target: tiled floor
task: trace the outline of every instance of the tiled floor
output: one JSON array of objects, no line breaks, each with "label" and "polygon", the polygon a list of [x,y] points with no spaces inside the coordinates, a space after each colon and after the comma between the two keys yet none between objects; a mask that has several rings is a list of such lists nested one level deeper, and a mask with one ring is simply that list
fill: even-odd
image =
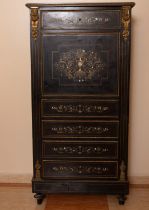
[{"label": "tiled floor", "polygon": [[[44,201],[42,205],[37,205],[35,199],[33,199],[33,195],[31,192],[31,188],[29,187],[0,187],[0,210],[44,210],[46,202],[46,198]],[[130,189],[130,194],[124,206],[121,206],[118,204],[116,196],[108,196],[109,210],[149,210],[149,189],[133,188]],[[84,209],[82,205],[82,210]]]}]

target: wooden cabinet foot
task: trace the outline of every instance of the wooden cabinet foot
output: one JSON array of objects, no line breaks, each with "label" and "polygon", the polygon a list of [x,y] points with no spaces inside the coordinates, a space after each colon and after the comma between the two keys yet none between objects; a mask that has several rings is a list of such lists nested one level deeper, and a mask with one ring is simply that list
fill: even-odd
[{"label": "wooden cabinet foot", "polygon": [[122,195],[119,195],[118,200],[120,205],[124,205],[125,204],[126,196],[124,194],[120,194]]},{"label": "wooden cabinet foot", "polygon": [[38,199],[37,200],[37,204],[42,204],[43,198],[44,200],[45,195],[41,193],[36,193],[34,196],[34,198]]}]

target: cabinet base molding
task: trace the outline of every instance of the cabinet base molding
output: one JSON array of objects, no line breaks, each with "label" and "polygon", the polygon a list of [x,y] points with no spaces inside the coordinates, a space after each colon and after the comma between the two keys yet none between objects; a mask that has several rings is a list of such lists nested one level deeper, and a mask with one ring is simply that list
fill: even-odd
[{"label": "cabinet base molding", "polygon": [[[12,187],[13,185],[20,186],[31,186],[32,174],[14,174],[4,173],[0,173],[0,185],[5,185],[3,186],[8,185],[9,187],[12,183]],[[135,187],[148,187],[149,189],[149,176],[132,176],[128,177],[129,179],[130,186]]]},{"label": "cabinet base molding", "polygon": [[70,194],[68,193],[76,194],[74,193],[93,194],[99,194],[97,193],[104,194],[121,194],[121,191],[123,191],[123,194],[126,195],[129,193],[129,184],[127,181],[123,182],[113,181],[101,181],[95,180],[97,181],[79,180],[59,180],[35,181],[33,178],[32,185],[32,192],[35,193],[50,194],[61,193]]}]

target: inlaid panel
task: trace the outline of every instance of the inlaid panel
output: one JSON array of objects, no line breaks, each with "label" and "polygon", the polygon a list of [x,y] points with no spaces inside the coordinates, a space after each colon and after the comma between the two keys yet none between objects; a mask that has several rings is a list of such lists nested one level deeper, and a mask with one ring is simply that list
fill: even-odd
[{"label": "inlaid panel", "polygon": [[118,60],[119,58],[119,33],[107,33],[105,34],[89,34],[79,35],[75,34],[69,35],[43,35],[42,40],[43,45],[42,50],[42,92],[44,95],[63,94],[65,95],[70,94],[92,94],[115,95],[119,95],[119,64]]},{"label": "inlaid panel", "polygon": [[65,29],[69,30],[74,29],[100,29],[116,29],[121,27],[120,18],[120,10],[106,10],[104,11],[96,10],[94,11],[42,11],[42,28],[45,29],[51,29],[49,30],[56,29]]},{"label": "inlaid panel", "polygon": [[113,122],[107,121],[85,121],[65,120],[61,120],[57,121],[49,120],[43,120],[42,123],[42,134],[43,138],[56,137],[101,137],[118,137],[119,135],[119,125],[118,121],[111,121]]},{"label": "inlaid panel", "polygon": [[97,178],[95,179],[104,178],[116,178],[118,175],[118,163],[115,161],[103,162],[97,161],[64,161],[53,161],[45,160],[41,163],[43,163],[43,177],[46,178],[64,178],[64,180],[67,176],[67,180],[69,178],[74,178],[78,179],[83,178],[92,178],[90,179]]},{"label": "inlaid panel", "polygon": [[70,100],[48,100],[44,99],[46,100],[42,100],[42,115],[43,117],[53,116],[83,116],[110,117],[119,117],[119,101],[117,100],[82,100],[74,100],[76,99]]},{"label": "inlaid panel", "polygon": [[87,143],[79,142],[81,143],[63,142],[64,143],[46,142],[46,140],[43,144],[43,156],[44,158],[55,157],[59,158],[64,157],[69,157],[67,158],[76,157],[74,158],[85,157],[89,158],[92,157],[108,159],[109,158],[114,159],[118,157],[118,142],[113,142]]}]

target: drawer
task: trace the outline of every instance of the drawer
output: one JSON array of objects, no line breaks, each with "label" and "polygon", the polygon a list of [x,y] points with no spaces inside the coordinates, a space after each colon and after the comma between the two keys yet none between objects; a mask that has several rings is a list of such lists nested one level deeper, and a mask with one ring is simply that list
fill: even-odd
[{"label": "drawer", "polygon": [[117,121],[86,121],[81,120],[77,121],[73,120],[61,120],[57,121],[53,120],[43,120],[42,123],[42,137],[44,138],[59,137],[99,137],[97,138],[103,137],[107,138],[108,137],[112,137],[114,138],[119,136],[119,122]]},{"label": "drawer", "polygon": [[79,158],[79,157],[94,158],[114,159],[118,158],[118,142],[106,142],[92,143],[80,142],[82,143],[66,142],[59,143],[51,142],[44,142],[43,145],[43,157],[46,158],[52,157],[61,158],[65,157],[70,158],[70,157]]},{"label": "drawer", "polygon": [[41,20],[42,28],[45,29],[51,29],[49,30],[56,29],[64,29],[68,30],[75,29],[82,29],[80,30],[86,29],[90,29],[94,30],[101,29],[117,29],[121,27],[120,16],[120,10],[97,10],[97,9],[94,11],[70,11],[66,10],[60,11],[42,11],[41,15],[42,21]]},{"label": "drawer", "polygon": [[79,178],[77,179],[84,178],[117,178],[118,174],[118,162],[116,161],[107,161],[103,162],[101,161],[70,161],[65,160],[65,163],[61,161],[57,161],[43,160],[43,177],[46,178]]},{"label": "drawer", "polygon": [[42,100],[42,115],[43,117],[54,116],[54,117],[59,116],[79,116],[83,117],[87,116],[102,117],[117,117],[118,119],[119,113],[119,101],[117,100],[77,100],[73,99],[75,100]]}]

